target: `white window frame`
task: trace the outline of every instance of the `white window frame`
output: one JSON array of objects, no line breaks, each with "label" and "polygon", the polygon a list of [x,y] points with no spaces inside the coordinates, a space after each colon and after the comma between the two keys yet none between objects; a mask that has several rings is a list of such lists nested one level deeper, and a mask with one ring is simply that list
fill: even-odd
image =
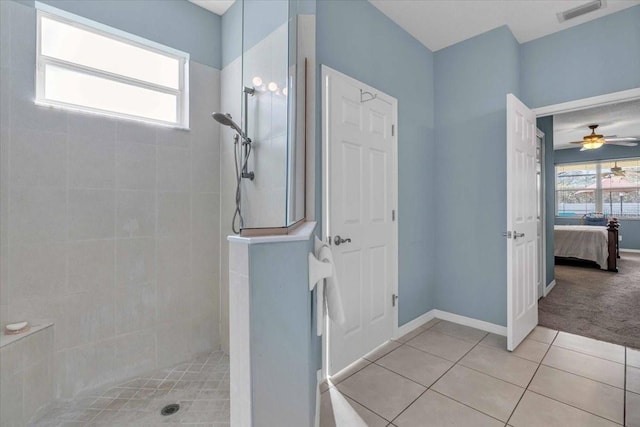
[{"label": "white window frame", "polygon": [[[559,216],[559,209],[557,197],[558,190],[557,185],[557,167],[569,165],[596,164],[596,188],[594,192],[595,200],[595,212],[604,212],[604,207],[603,194],[606,189],[603,189],[602,184],[603,171],[602,170],[602,163],[618,162],[640,160],[640,157],[630,157],[628,158],[610,158],[586,161],[558,163],[554,165],[554,182],[555,212],[555,217],[562,219],[571,219],[582,218],[584,215],[563,216]],[[626,220],[636,221],[640,220],[640,216],[620,216],[619,219]]]},{"label": "white window frame", "polygon": [[[182,129],[189,129],[189,54],[99,23],[77,15],[72,14],[39,2],[35,2],[37,13],[36,70],[36,91],[35,104],[39,105],[92,113],[113,117],[127,119]],[[178,60],[179,64],[179,85],[178,89],[171,88],[153,83],[51,57],[41,54],[41,20],[42,16],[98,35],[106,37]],[[159,120],[152,118],[53,100],[45,98],[45,65],[50,65],[81,73],[162,93],[177,96],[176,115],[176,122]]]}]

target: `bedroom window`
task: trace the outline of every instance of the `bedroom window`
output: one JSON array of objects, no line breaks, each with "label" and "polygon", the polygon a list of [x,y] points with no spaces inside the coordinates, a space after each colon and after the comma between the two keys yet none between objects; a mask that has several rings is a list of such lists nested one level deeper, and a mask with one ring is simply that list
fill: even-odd
[{"label": "bedroom window", "polygon": [[37,2],[37,57],[36,104],[53,106],[151,122],[184,128],[188,128],[188,97],[187,76],[189,55],[184,53],[56,9]]},{"label": "bedroom window", "polygon": [[581,217],[588,214],[599,213],[620,218],[628,218],[640,219],[640,159],[605,160],[589,163],[556,164],[556,216],[563,217]]}]

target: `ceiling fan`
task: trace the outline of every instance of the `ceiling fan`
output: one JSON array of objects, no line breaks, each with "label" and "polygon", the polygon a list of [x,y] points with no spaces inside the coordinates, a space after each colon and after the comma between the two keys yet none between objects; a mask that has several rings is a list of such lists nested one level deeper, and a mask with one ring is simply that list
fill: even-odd
[{"label": "ceiling fan", "polygon": [[616,135],[604,136],[600,134],[596,134],[595,131],[598,127],[597,123],[588,126],[591,130],[591,134],[584,136],[583,140],[570,142],[573,144],[581,144],[582,146],[581,151],[600,148],[603,144],[611,145],[628,146],[630,147],[638,145],[639,137],[617,137]]},{"label": "ceiling fan", "polygon": [[610,178],[614,176],[621,177],[626,177],[626,175],[627,171],[623,170],[623,168],[618,166],[616,161],[613,168],[612,166],[610,169],[610,173],[603,175],[604,178]]}]

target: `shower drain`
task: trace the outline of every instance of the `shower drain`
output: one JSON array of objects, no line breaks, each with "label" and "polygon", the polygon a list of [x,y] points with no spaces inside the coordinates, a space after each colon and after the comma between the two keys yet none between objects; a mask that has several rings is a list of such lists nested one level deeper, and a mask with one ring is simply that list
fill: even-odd
[{"label": "shower drain", "polygon": [[161,415],[166,416],[172,415],[172,414],[176,413],[180,409],[180,405],[178,404],[168,404],[161,409]]}]

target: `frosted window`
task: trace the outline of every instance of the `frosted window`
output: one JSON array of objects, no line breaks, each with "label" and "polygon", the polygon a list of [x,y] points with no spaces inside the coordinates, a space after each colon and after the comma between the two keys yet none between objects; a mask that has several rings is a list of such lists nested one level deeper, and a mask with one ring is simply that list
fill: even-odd
[{"label": "frosted window", "polygon": [[45,76],[45,98],[51,100],[69,104],[84,106],[103,111],[110,111],[135,116],[139,116],[166,122],[175,122],[177,113],[176,108],[177,101],[176,96],[118,82],[107,79],[70,70],[51,65],[46,65]]},{"label": "frosted window", "polygon": [[187,127],[188,104],[185,74],[187,73],[188,55],[166,48],[166,52],[158,45],[151,42],[146,46],[145,41],[132,36],[129,40],[123,33],[81,18],[76,22],[64,13],[64,17],[38,10],[39,32],[38,69],[36,99],[39,103],[77,109],[118,116],[135,118]]}]

